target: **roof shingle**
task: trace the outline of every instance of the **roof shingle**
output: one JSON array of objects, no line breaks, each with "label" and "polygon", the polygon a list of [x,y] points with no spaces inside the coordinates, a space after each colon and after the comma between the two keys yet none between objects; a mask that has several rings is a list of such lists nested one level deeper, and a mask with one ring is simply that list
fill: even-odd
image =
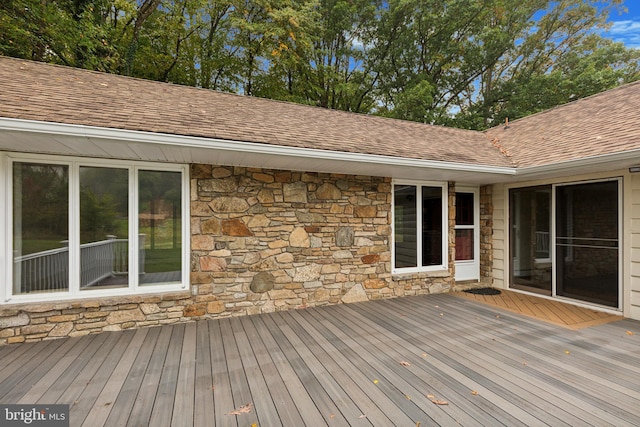
[{"label": "roof shingle", "polygon": [[517,167],[532,167],[612,154],[640,149],[640,81],[639,81],[566,104],[509,123],[509,127],[499,126],[489,130],[485,133],[493,143],[510,154],[512,159]]},{"label": "roof shingle", "polygon": [[11,118],[210,138],[294,147],[388,156],[437,161],[494,166],[511,166],[510,160],[501,154],[482,133],[339,111],[237,95],[190,87],[144,80],[4,57],[0,57],[0,116]]}]

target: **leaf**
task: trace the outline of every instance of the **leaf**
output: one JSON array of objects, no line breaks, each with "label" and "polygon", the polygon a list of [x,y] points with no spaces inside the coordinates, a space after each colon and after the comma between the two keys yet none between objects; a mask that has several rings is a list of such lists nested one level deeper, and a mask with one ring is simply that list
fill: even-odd
[{"label": "leaf", "polygon": [[570,351],[569,350],[565,350],[564,353],[568,355],[570,354]]},{"label": "leaf", "polygon": [[412,365],[408,362],[406,361],[402,361],[401,360],[400,365],[407,367],[411,366]]},{"label": "leaf", "polygon": [[632,336],[630,335],[634,335],[634,332],[630,331],[626,331],[626,334]]},{"label": "leaf", "polygon": [[433,403],[437,405],[446,405],[450,404],[448,402],[444,400],[436,399],[434,395],[429,394],[427,396],[432,402]]},{"label": "leaf", "polygon": [[252,407],[252,403],[248,403],[244,405],[243,405],[239,408],[233,411],[227,413],[224,415],[238,415],[251,412]]},{"label": "leaf", "polygon": [[379,382],[379,380],[375,379],[373,381],[374,384],[378,384]]},{"label": "leaf", "polygon": [[365,414],[363,414],[359,416],[359,419],[363,419],[367,417]]},{"label": "leaf", "polygon": [[476,390],[472,390],[471,393],[471,394],[475,396],[476,395],[478,395],[478,392]]}]

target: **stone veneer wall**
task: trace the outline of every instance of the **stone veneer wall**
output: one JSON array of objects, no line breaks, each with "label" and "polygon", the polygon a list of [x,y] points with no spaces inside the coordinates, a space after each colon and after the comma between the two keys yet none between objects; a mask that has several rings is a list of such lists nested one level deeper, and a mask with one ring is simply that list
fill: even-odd
[{"label": "stone veneer wall", "polygon": [[191,286],[189,291],[156,295],[126,296],[90,300],[14,305],[0,308],[0,343],[23,342],[187,321],[196,319],[245,315],[324,305],[448,291],[452,288],[455,253],[455,184],[449,183],[449,271],[400,275],[391,275],[391,178],[385,178],[200,165],[191,165]]},{"label": "stone veneer wall", "polygon": [[492,275],[493,277],[493,190],[493,186],[482,186],[480,189],[480,274],[480,281],[489,285],[493,284]]}]

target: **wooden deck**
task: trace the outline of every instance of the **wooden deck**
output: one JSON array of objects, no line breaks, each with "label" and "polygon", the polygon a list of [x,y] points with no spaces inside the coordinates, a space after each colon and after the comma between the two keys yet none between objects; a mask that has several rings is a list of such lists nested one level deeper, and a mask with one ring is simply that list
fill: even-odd
[{"label": "wooden deck", "polygon": [[63,403],[71,405],[71,426],[295,426],[450,426],[455,425],[478,426],[640,426],[640,322],[625,320],[573,331],[473,301],[443,294],[371,302],[100,334],[83,337],[0,347],[0,403]]},{"label": "wooden deck", "polygon": [[566,303],[559,300],[539,297],[525,293],[506,290],[501,290],[499,295],[488,295],[459,292],[453,294],[460,297],[467,298],[527,316],[532,317],[561,326],[572,329],[579,329],[621,320],[622,316]]}]

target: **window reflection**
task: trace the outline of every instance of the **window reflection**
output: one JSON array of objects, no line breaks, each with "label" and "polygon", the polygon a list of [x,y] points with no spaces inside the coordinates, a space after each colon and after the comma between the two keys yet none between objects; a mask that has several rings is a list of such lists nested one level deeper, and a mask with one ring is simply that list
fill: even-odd
[{"label": "window reflection", "polygon": [[140,285],[167,283],[174,283],[180,280],[182,268],[181,245],[182,236],[181,223],[181,176],[180,172],[155,171],[139,171],[139,218],[140,246],[143,250],[140,254]]}]

